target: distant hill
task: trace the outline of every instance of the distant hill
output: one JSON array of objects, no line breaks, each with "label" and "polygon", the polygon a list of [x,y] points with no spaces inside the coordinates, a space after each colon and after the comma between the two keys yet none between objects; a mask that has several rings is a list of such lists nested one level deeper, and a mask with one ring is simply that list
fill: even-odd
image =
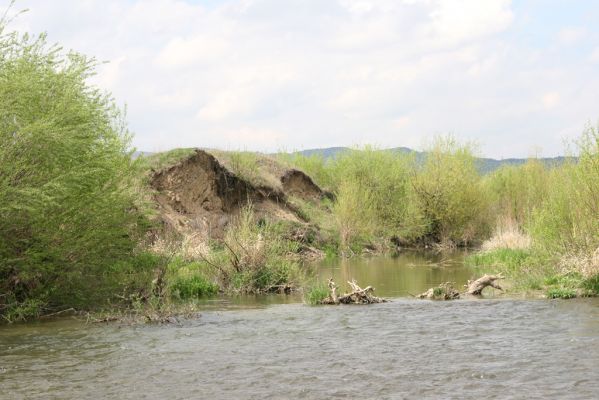
[{"label": "distant hill", "polygon": [[[522,165],[528,161],[524,158],[509,158],[500,160],[489,158],[476,158],[477,166],[480,172],[484,174],[492,172],[505,165]],[[301,154],[305,156],[320,155],[326,159],[332,158],[344,152],[353,150],[347,147],[331,147],[329,148],[310,149],[294,152],[297,154]],[[395,148],[380,150],[398,153],[404,153],[415,154],[416,159],[420,161],[424,160],[426,153],[418,151],[405,147],[397,147]],[[549,167],[554,167],[562,164],[569,158],[562,156],[548,158],[539,158],[540,161]],[[155,154],[151,152],[135,151],[133,154],[133,158]]]},{"label": "distant hill", "polygon": [[[479,171],[484,174],[492,172],[505,165],[521,165],[527,162],[528,159],[524,158],[512,158],[497,160],[499,159],[485,158],[477,158],[476,160]],[[324,157],[325,159],[334,157],[344,152],[353,150],[351,148],[345,147],[332,147],[328,148],[311,149],[295,152],[306,156],[319,155]],[[405,147],[398,147],[396,148],[386,149],[381,151],[387,151],[401,153],[414,153],[417,160],[424,160],[426,153],[418,151]],[[538,159],[548,167],[554,167],[562,164],[569,158],[561,156],[556,157]]]}]

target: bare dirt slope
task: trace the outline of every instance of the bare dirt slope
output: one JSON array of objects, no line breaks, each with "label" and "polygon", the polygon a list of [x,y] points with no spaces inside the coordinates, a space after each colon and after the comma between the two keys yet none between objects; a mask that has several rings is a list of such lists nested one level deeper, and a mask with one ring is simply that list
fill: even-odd
[{"label": "bare dirt slope", "polygon": [[261,163],[272,164],[272,168],[268,168],[270,185],[263,184],[257,185],[235,174],[213,155],[203,150],[197,149],[192,154],[176,164],[154,173],[151,182],[160,216],[166,228],[171,228],[180,233],[199,235],[207,239],[219,239],[223,237],[226,227],[239,212],[241,208],[251,202],[257,217],[270,219],[291,221],[300,223],[304,222],[295,208],[289,201],[289,196],[294,196],[311,201],[317,201],[322,195],[322,191],[307,175],[300,171],[285,168],[271,159]]}]

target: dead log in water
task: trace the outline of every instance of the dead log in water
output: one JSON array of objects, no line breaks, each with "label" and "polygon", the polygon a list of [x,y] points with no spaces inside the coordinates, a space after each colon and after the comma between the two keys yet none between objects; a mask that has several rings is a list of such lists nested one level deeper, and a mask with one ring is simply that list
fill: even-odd
[{"label": "dead log in water", "polygon": [[337,289],[339,289],[331,277],[328,282],[329,292],[329,296],[321,301],[320,304],[369,304],[386,302],[387,300],[373,295],[374,289],[372,286],[367,286],[366,288],[362,288],[357,284],[355,280],[348,281],[352,291],[341,296],[337,296]]},{"label": "dead log in water", "polygon": [[[439,300],[450,300],[459,299],[461,295],[457,290],[455,290],[450,282],[442,283],[437,287],[431,288],[425,292],[414,297],[422,299]],[[486,287],[492,287],[500,290],[504,290],[494,281],[504,278],[501,274],[497,275],[486,275],[474,281],[468,281],[467,288],[465,295],[474,295],[479,296]]]},{"label": "dead log in water", "polygon": [[489,275],[485,274],[484,276],[474,281],[468,281],[467,289],[466,294],[473,295],[481,295],[482,291],[487,287],[491,287],[504,291],[495,281],[503,278],[502,274],[496,275]]}]

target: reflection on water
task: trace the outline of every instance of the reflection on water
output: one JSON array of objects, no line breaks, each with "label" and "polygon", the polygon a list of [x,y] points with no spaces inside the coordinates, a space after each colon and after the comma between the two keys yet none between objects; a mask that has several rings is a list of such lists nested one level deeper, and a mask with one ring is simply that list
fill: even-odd
[{"label": "reflection on water", "polygon": [[326,260],[319,265],[319,278],[324,281],[332,276],[341,288],[348,280],[355,279],[362,288],[369,285],[374,286],[377,295],[385,297],[404,297],[424,292],[429,288],[445,282],[453,282],[458,291],[473,277],[471,269],[464,266],[464,253],[455,253],[448,255],[409,252],[400,254],[396,257],[380,257],[341,259]]},{"label": "reflection on water", "polygon": [[[268,296],[210,300],[200,318],[173,325],[150,325],[88,324],[71,319],[0,327],[0,399],[292,399],[353,398],[378,399],[427,398],[492,399],[587,399],[596,398],[599,388],[599,299],[565,301],[496,299],[437,302],[400,298],[385,304],[315,307],[300,304],[271,304],[278,301],[298,301],[297,297]],[[464,282],[470,274],[459,265],[431,265],[435,260],[406,257],[394,260],[372,259],[361,262],[341,260],[341,265],[324,267],[323,276],[335,275],[339,280],[354,277],[361,283],[375,285],[379,294],[393,298],[446,281]]]}]

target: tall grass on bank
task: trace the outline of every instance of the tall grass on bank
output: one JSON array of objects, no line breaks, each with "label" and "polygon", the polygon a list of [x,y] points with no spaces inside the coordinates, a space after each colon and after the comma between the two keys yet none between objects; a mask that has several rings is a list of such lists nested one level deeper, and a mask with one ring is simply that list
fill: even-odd
[{"label": "tall grass on bank", "polygon": [[484,251],[491,251],[497,249],[525,250],[530,248],[532,244],[532,239],[520,226],[515,220],[505,216],[497,217],[497,224],[492,236],[492,237],[483,242],[481,248]]},{"label": "tall grass on bank", "polygon": [[[199,297],[212,294],[219,290],[226,293],[257,293],[286,292],[299,288],[302,275],[297,256],[298,243],[285,238],[285,225],[256,218],[251,203],[242,209],[228,229],[222,242],[208,243],[191,239],[182,241],[183,246],[175,252],[175,259],[181,260],[175,264],[171,263],[167,278],[169,293],[181,298]],[[189,287],[198,289],[181,289],[181,287]]]},{"label": "tall grass on bank", "polygon": [[[544,289],[549,298],[566,298],[589,295],[599,295],[599,241],[599,133],[596,127],[588,126],[577,143],[578,162],[571,161],[558,168],[547,170],[534,163],[505,172],[500,172],[502,186],[514,189],[503,193],[495,193],[494,212],[499,214],[499,218],[516,218],[520,221],[516,224],[520,242],[529,236],[531,241],[524,246],[513,246],[501,238],[506,232],[500,232],[488,241],[489,245],[483,252],[470,258],[471,262],[480,266],[505,271],[519,286],[530,289]],[[490,180],[497,180],[496,175]]]}]

